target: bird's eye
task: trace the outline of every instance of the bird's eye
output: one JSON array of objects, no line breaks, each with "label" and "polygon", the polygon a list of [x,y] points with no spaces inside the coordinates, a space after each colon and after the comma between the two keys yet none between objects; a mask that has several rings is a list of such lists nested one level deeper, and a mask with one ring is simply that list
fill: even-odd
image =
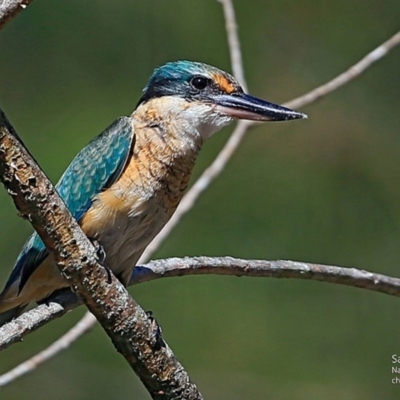
[{"label": "bird's eye", "polygon": [[195,88],[197,90],[201,90],[205,89],[208,85],[208,79],[204,77],[199,76],[197,77],[192,78],[190,82],[194,89]]}]

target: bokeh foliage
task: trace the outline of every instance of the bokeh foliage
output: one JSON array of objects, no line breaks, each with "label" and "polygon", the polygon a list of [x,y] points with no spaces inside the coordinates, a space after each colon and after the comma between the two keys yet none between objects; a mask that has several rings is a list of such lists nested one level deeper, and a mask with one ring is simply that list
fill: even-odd
[{"label": "bokeh foliage", "polygon": [[[282,124],[266,124],[251,131],[232,162],[162,247],[155,257],[190,255],[228,255],[251,258],[301,260],[357,267],[397,276],[400,262],[400,117],[399,48],[356,81],[306,109],[311,119]],[[132,294],[147,309],[151,309],[164,329],[165,337],[207,399],[344,399],[349,400],[398,399],[400,387],[391,384],[391,355],[400,353],[399,299],[355,289],[312,282],[230,278],[209,276],[165,280],[133,287]],[[221,6],[215,0],[121,1],[37,0],[0,32],[0,102],[35,158],[55,182],[77,151],[118,116],[131,113],[153,68],[169,60],[182,59],[200,60],[230,70]],[[400,2],[393,0],[281,1],[235,1],[249,87],[252,94],[282,103],[335,76],[399,29]],[[1,391],[1,399],[148,399],[148,395],[98,326],[67,351],[35,372]],[[4,282],[31,227],[19,218],[5,190],[0,193],[0,252],[2,259],[0,278]],[[34,354],[68,329],[83,314],[83,308],[52,323],[0,355],[1,373]],[[198,176],[220,149],[229,133],[226,129],[205,145],[194,174]]]}]

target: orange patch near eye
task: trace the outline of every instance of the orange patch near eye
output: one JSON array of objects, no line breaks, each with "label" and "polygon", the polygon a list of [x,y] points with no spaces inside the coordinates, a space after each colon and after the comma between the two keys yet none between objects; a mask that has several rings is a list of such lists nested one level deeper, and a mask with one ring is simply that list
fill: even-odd
[{"label": "orange patch near eye", "polygon": [[225,92],[229,94],[230,94],[236,90],[236,88],[234,84],[230,82],[227,78],[222,75],[216,74],[214,74],[213,77],[214,82]]}]

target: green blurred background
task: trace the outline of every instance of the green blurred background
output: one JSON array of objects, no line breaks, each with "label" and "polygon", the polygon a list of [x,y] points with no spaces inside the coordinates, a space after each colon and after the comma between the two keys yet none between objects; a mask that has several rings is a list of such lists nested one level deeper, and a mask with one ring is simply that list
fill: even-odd
[{"label": "green blurred background", "polygon": [[[214,183],[155,256],[159,257],[192,255],[229,255],[248,258],[301,260],[356,267],[397,276],[400,259],[400,115],[400,49],[396,49],[359,79],[306,109],[310,120],[281,124],[266,124],[251,131],[220,178]],[[165,338],[208,400],[279,399],[399,399],[400,386],[392,385],[391,354],[400,354],[399,299],[357,289],[306,281],[200,276],[158,281],[133,287],[130,291],[145,309],[152,310],[164,330]],[[0,102],[16,129],[47,174],[56,181],[75,154],[116,117],[131,113],[153,68],[169,60],[186,59],[202,61],[230,70],[223,16],[219,2],[212,0],[89,1],[37,0],[0,32]],[[277,102],[285,102],[334,77],[399,29],[400,2],[396,0],[278,1],[235,1],[250,93]],[[69,349],[33,373],[0,390],[0,399],[149,399],[148,394],[98,326]],[[31,227],[19,218],[7,193],[0,190],[0,277],[2,286]],[[50,344],[76,322],[84,312],[84,307],[47,326],[0,354],[0,372],[6,371]],[[197,163],[195,177],[209,164],[229,135],[229,128],[207,143]]]}]

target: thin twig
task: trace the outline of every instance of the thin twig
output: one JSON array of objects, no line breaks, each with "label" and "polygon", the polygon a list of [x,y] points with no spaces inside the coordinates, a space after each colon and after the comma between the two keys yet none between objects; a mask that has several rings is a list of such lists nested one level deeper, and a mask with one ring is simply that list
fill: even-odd
[{"label": "thin twig", "polygon": [[225,22],[227,36],[230,56],[231,60],[231,66],[233,74],[239,82],[245,91],[247,91],[247,85],[244,73],[244,67],[243,65],[241,47],[238,32],[238,27],[234,8],[232,0],[217,0],[222,4]]},{"label": "thin twig", "polygon": [[93,326],[92,321],[96,322],[97,321],[91,313],[86,313],[84,318],[83,318],[71,329],[48,347],[31,358],[4,374],[0,376],[0,387],[4,386],[18,378],[34,370],[39,366],[53,357],[61,351],[66,349],[79,337],[88,331],[87,326]]},{"label": "thin twig", "polygon": [[2,29],[6,23],[16,16],[19,12],[25,9],[33,0],[4,0],[0,2],[0,29]]},{"label": "thin twig", "polygon": [[380,45],[347,70],[339,75],[335,78],[304,95],[290,101],[285,104],[285,106],[295,109],[301,108],[325,96],[351,81],[359,76],[376,62],[385,56],[394,48],[400,44],[400,31],[399,31],[389,39]]}]

